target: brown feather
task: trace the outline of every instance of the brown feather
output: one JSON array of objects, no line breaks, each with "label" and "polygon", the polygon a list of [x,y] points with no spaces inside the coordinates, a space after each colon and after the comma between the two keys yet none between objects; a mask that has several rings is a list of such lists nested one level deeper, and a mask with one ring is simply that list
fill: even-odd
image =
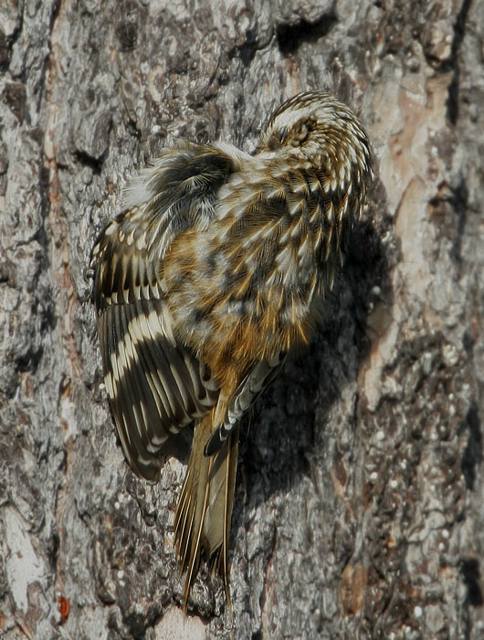
[{"label": "brown feather", "polygon": [[184,606],[187,607],[190,590],[203,553],[222,578],[229,598],[228,579],[228,544],[235,486],[238,452],[238,429],[234,430],[218,453],[210,457],[204,455],[204,449],[211,436],[213,418],[210,414],[195,427],[194,438],[186,475],[178,503],[175,518],[175,539],[177,554],[181,569],[186,573],[184,592]]}]

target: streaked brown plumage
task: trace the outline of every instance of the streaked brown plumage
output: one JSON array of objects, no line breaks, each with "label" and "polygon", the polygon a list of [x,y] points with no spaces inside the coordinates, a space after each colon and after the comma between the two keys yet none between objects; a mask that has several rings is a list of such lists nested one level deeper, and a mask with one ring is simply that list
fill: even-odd
[{"label": "streaked brown plumage", "polygon": [[341,258],[342,242],[361,212],[371,174],[369,142],[364,131],[350,109],[325,92],[299,94],[282,105],[271,117],[254,155],[248,155],[226,144],[198,145],[185,142],[167,151],[126,190],[124,211],[102,231],[91,258],[96,269],[95,298],[106,385],[113,416],[128,463],[137,474],[152,481],[158,478],[163,458],[173,450],[180,429],[194,421],[195,429],[190,459],[175,518],[175,538],[181,570],[186,571],[185,604],[203,552],[224,579],[228,593],[228,543],[237,465],[239,419],[278,369],[288,350],[308,342],[325,292],[331,285]]}]

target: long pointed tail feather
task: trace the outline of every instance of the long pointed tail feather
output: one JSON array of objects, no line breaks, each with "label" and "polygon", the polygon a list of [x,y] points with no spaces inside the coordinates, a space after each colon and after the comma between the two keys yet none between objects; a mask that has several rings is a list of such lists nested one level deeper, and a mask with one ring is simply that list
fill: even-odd
[{"label": "long pointed tail feather", "polygon": [[196,427],[187,471],[177,507],[175,519],[175,539],[178,559],[182,572],[186,572],[184,592],[184,603],[186,608],[191,587],[199,569],[201,554],[205,554],[211,563],[214,572],[218,573],[224,581],[227,597],[230,602],[228,582],[228,550],[231,518],[234,498],[238,453],[238,428],[234,429],[219,451],[214,456],[205,456],[204,450],[212,432],[212,415],[207,415]]}]

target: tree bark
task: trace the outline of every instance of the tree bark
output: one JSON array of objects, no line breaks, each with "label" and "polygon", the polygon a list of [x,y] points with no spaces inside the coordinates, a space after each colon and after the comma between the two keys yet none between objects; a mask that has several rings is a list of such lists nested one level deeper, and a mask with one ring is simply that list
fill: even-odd
[{"label": "tree bark", "polygon": [[[0,428],[0,636],[7,638],[242,638],[480,638],[484,632],[483,581],[480,564],[484,548],[484,495],[481,425],[484,385],[483,296],[484,100],[484,3],[473,0],[377,0],[190,0],[3,0],[0,6]],[[327,303],[327,315],[309,351],[296,354],[244,424],[231,543],[232,610],[226,606],[222,586],[203,569],[194,589],[189,618],[181,610],[182,581],[175,561],[172,526],[174,507],[185,467],[176,460],[168,461],[156,486],[139,480],[128,469],[116,440],[103,388],[87,266],[96,234],[119,208],[119,192],[126,178],[180,136],[197,142],[221,139],[252,150],[262,123],[275,105],[300,90],[328,88],[355,108],[368,129],[377,161],[377,175],[365,219],[352,237],[344,269]]]}]

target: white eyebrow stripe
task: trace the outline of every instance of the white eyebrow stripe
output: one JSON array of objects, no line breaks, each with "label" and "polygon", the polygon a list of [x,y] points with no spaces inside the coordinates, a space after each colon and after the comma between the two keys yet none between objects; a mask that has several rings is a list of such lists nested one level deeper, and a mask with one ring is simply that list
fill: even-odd
[{"label": "white eyebrow stripe", "polygon": [[273,124],[273,129],[280,129],[289,128],[295,124],[298,121],[304,118],[307,118],[312,112],[311,108],[307,108],[298,109],[294,111],[289,109],[285,111],[276,117]]}]

